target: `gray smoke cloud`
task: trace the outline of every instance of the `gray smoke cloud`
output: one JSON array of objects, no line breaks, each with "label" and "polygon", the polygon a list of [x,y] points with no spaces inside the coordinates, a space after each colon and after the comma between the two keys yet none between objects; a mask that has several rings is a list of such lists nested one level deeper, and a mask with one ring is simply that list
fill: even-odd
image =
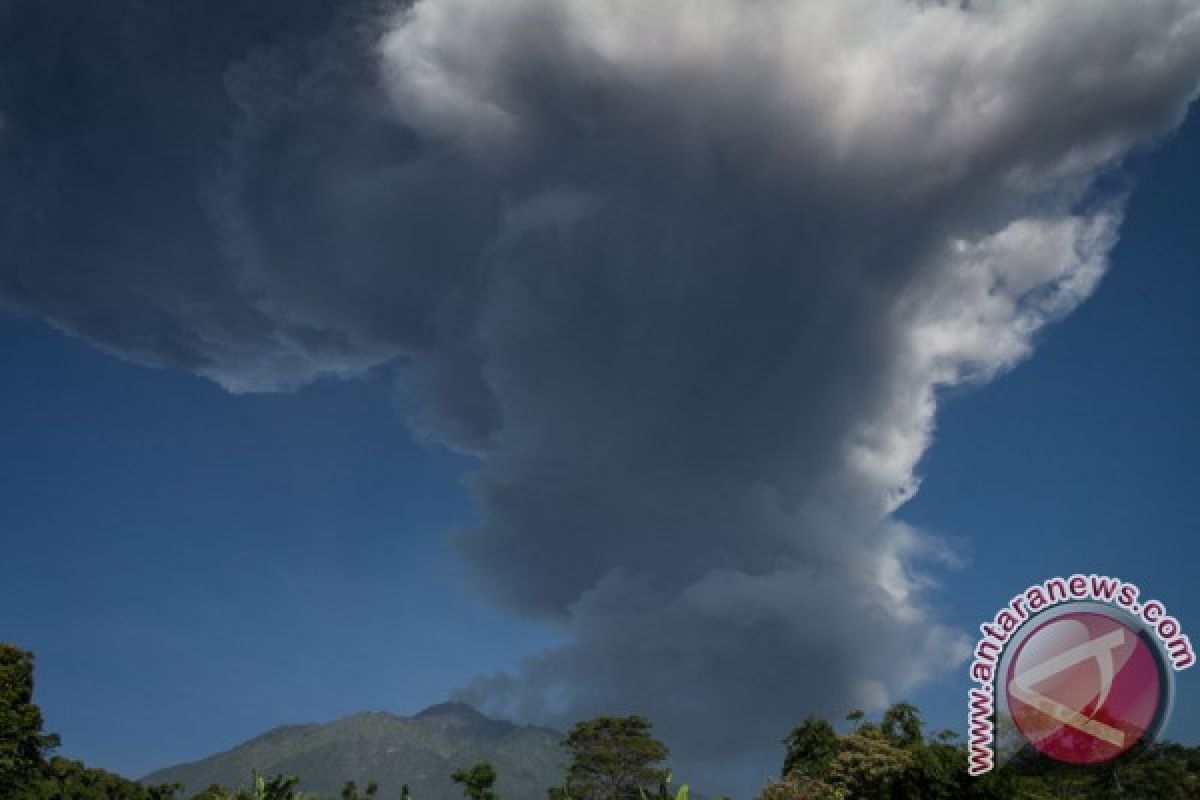
[{"label": "gray smoke cloud", "polygon": [[[570,642],[530,658],[518,673],[482,677],[460,694],[490,710],[559,725],[592,713],[646,712],[683,761],[704,777],[770,747],[808,711],[881,706],[961,661],[968,643],[930,610],[931,575],[950,555],[940,543],[891,516],[918,489],[917,463],[931,441],[939,389],[985,381],[1028,357],[1037,332],[1089,296],[1117,237],[1123,199],[1096,186],[1131,151],[1180,124],[1200,77],[1200,5],[1182,0],[939,3],[866,0],[423,0],[414,5],[356,4],[261,41],[208,24],[208,69],[148,76],[121,60],[84,86],[121,101],[122,117],[85,105],[51,113],[0,77],[0,300],[130,358],[186,368],[236,391],[278,390],[393,363],[414,432],[479,459],[470,479],[483,521],[455,537],[473,581],[516,611],[560,624]],[[71,69],[19,54],[0,56],[46,85],[70,87]],[[146,41],[186,29],[164,18],[143,23]],[[93,41],[102,25],[77,32],[79,53],[109,53]]]}]

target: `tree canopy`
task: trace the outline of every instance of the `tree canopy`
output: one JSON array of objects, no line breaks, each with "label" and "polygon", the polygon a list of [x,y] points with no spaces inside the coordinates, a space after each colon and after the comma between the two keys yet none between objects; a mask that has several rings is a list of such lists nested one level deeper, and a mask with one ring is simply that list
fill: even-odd
[{"label": "tree canopy", "polygon": [[480,762],[469,768],[460,769],[454,772],[452,776],[453,781],[463,786],[464,797],[468,800],[496,800],[497,796],[492,788],[496,780],[496,771],[490,763]]},{"label": "tree canopy", "polygon": [[43,721],[40,709],[33,701],[33,654],[9,644],[0,643],[0,797],[9,797],[19,787],[47,771],[47,754],[59,744],[58,736],[42,732]]},{"label": "tree canopy", "polygon": [[635,715],[623,717],[599,717],[577,723],[562,742],[571,759],[566,784],[570,797],[579,800],[639,800],[643,793],[651,793],[667,780],[668,772],[659,766],[669,756],[667,747],[651,735],[651,724],[645,717]]},{"label": "tree canopy", "polygon": [[1129,800],[1177,800],[1200,797],[1200,748],[1188,748],[1173,744],[1156,744],[1127,754],[1111,762],[1083,769],[1047,760],[1028,747],[987,775],[975,778],[968,775],[966,750],[946,731],[927,739],[917,708],[904,702],[885,710],[878,725],[856,711],[846,717],[855,727],[840,736],[829,723],[817,716],[806,719],[786,738],[783,777],[764,786],[759,800],[1106,800],[1125,798]]}]

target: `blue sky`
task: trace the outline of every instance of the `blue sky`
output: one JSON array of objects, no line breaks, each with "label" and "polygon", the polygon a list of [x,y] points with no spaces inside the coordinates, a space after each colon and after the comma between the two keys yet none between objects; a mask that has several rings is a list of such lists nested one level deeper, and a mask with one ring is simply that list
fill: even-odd
[{"label": "blue sky", "polygon": [[465,460],[413,444],[403,429],[387,377],[324,382],[293,394],[235,396],[188,374],[132,366],[34,322],[5,317],[0,337],[6,376],[0,402],[0,467],[5,497],[0,516],[8,557],[1,586],[4,636],[34,651],[38,658],[38,699],[70,755],[132,775],[225,747],[282,722],[328,719],[367,708],[416,713],[483,670],[511,668],[521,656],[556,639],[554,632],[500,614],[454,579],[456,566],[442,533],[473,520],[471,505],[459,482]]},{"label": "blue sky", "polygon": [[[482,54],[488,69],[464,77],[451,69],[477,42],[435,14],[384,27],[382,55],[358,40],[356,0],[343,18],[319,4],[262,3],[256,23],[192,3],[130,23],[83,2],[69,15],[23,6],[24,46],[0,49],[0,133],[0,303],[30,312],[0,316],[0,570],[0,635],[37,653],[38,698],[68,755],[133,776],[212,753],[282,723],[326,720],[368,708],[412,713],[493,672],[517,677],[471,685],[475,696],[552,718],[542,700],[562,686],[578,690],[578,710],[645,704],[685,735],[695,765],[719,748],[777,739],[781,721],[857,692],[850,678],[909,661],[920,674],[955,647],[938,622],[969,635],[1014,593],[1051,575],[1093,570],[1136,581],[1200,636],[1193,498],[1200,496],[1200,308],[1199,231],[1200,118],[1108,173],[1122,147],[1168,127],[1200,71],[1156,26],[1073,0],[1053,37],[1033,3],[1007,15],[936,7],[852,21],[832,43],[762,5],[744,13],[799,37],[750,80],[725,40],[662,53],[652,20],[621,20],[628,52],[598,72],[577,61],[552,25],[534,54],[554,67],[532,75],[519,46]],[[933,445],[918,465],[922,489],[896,516],[951,543],[961,565],[930,565],[929,608],[889,618],[883,575],[906,571],[878,498],[906,481],[926,409],[919,400],[943,363],[997,367],[997,381],[944,393]],[[863,130],[822,129],[837,114],[781,120],[769,70],[798,53],[820,65],[844,50],[921,91],[991,92],[1006,117],[948,122],[935,106],[895,109],[878,83],[787,86],[797,107],[852,96]],[[1043,320],[1038,293],[1072,279],[1104,217],[1080,191],[1099,175],[1103,189],[1135,187],[1108,274],[1081,308],[1037,334],[1034,357],[1005,373],[1010,346]],[[966,667],[926,682],[912,697],[936,728],[963,729]],[[1115,47],[1162,47],[1177,60],[1149,76],[1119,58],[1095,64],[1095,36]],[[1184,673],[1170,737],[1200,742],[1200,677]],[[412,52],[461,81],[452,103],[439,103],[438,82],[403,81]],[[1020,38],[1026,61],[980,68],[979,37]],[[706,92],[692,93],[691,71],[640,74],[654,58],[705,59]],[[494,86],[528,117],[489,141]],[[916,364],[904,346],[934,329],[949,343],[940,360]],[[528,21],[482,4],[479,17],[522,44]],[[182,29],[196,40],[172,70],[145,70]],[[956,14],[940,47],[930,62],[923,14]],[[826,597],[862,587],[880,592],[827,618]],[[1079,94],[1071,69],[1106,71],[1105,91]],[[723,726],[695,724],[695,697],[708,697]],[[711,31],[728,30],[737,4],[713,5]],[[1032,170],[1057,176],[1035,190],[1009,177]],[[848,440],[877,460],[842,463]],[[837,638],[838,626],[862,626],[861,642]],[[773,158],[779,141],[798,143],[790,161]],[[900,434],[861,442],[863,428]],[[175,366],[144,367],[112,352]]]}]

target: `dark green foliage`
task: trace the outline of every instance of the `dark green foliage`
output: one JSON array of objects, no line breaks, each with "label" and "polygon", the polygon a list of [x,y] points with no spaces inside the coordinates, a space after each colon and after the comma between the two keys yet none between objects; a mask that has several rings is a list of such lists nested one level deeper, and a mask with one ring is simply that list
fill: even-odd
[{"label": "dark green foliage", "polygon": [[668,756],[667,747],[651,736],[651,724],[644,716],[601,717],[577,723],[562,743],[571,757],[565,790],[573,800],[639,800],[643,792],[650,793],[668,779],[668,772],[658,767]]},{"label": "dark green foliage", "polygon": [[39,707],[33,703],[33,655],[10,644],[0,643],[0,797],[9,797],[19,787],[38,777],[47,769],[46,755],[59,744],[58,737],[42,731],[43,720]]},{"label": "dark green foliage", "polygon": [[192,795],[191,800],[226,800],[230,794],[229,790],[217,784],[213,784],[197,794]]},{"label": "dark green foliage", "polygon": [[348,780],[344,785],[340,793],[341,800],[373,800],[377,794],[379,786],[377,782],[372,780],[368,784],[364,793],[360,795],[358,790],[357,783],[353,780]]},{"label": "dark green foliage", "polygon": [[276,775],[268,779],[255,775],[254,784],[250,792],[239,792],[237,800],[299,800],[301,793],[297,791],[298,778],[291,776]]},{"label": "dark green foliage", "polygon": [[[322,796],[300,792],[297,787],[298,781],[297,777],[277,775],[268,779],[253,773],[250,787],[234,790],[218,785],[214,785],[193,796],[190,800],[323,800]],[[345,783],[340,794],[340,800],[369,800],[375,797],[378,791],[378,785],[373,781],[369,783],[364,793],[360,795],[355,781],[351,780]]]},{"label": "dark green foliage", "polygon": [[1037,800],[1057,800],[1061,798],[1088,800],[1129,799],[1180,800],[1200,797],[1200,748],[1187,748],[1171,743],[1161,743],[1128,753],[1108,763],[1091,768],[1079,768],[1047,760],[1027,750],[987,777],[997,786],[998,797]]},{"label": "dark green foliage", "polygon": [[268,778],[252,773],[250,787],[234,790],[218,785],[210,786],[202,792],[193,796],[191,800],[321,800],[314,796],[302,794],[297,788],[298,779],[293,776],[278,775]]},{"label": "dark green foliage", "polygon": [[905,701],[894,705],[884,712],[881,722],[881,730],[888,739],[899,746],[908,747],[920,744],[923,738],[923,727],[917,708]]},{"label": "dark green foliage", "polygon": [[[672,780],[672,774],[668,769],[660,783],[657,792],[653,795],[649,795],[642,790],[639,794],[640,800],[660,800],[688,800],[689,794],[689,788],[687,784],[682,785],[673,797],[669,788]],[[715,800],[729,800],[723,797],[713,799]]]},{"label": "dark green foliage", "polygon": [[40,774],[9,794],[4,795],[6,800],[172,800],[175,796],[176,787],[165,786],[145,787],[138,783],[106,771],[87,767],[79,762],[55,756]]},{"label": "dark green foliage", "polygon": [[786,775],[782,780],[768,782],[760,794],[759,800],[845,800],[845,794],[822,779],[797,772]]},{"label": "dark green foliage", "polygon": [[786,749],[783,771],[783,776],[798,770],[810,775],[817,774],[826,770],[837,751],[838,738],[831,724],[824,719],[816,716],[810,716],[792,731],[784,741]]},{"label": "dark green foliage", "polygon": [[972,779],[967,773],[967,755],[964,745],[952,743],[956,737],[945,730],[926,741],[917,708],[903,702],[885,711],[878,725],[866,720],[860,711],[846,717],[857,724],[850,733],[838,736],[822,719],[811,717],[795,729],[786,740],[784,779],[767,784],[759,800],[1111,800],[1181,800],[1200,797],[1200,748],[1187,748],[1172,744],[1154,745],[1100,766],[1082,769],[1046,760],[1028,748],[988,775]]},{"label": "dark green foliage", "polygon": [[496,800],[496,795],[493,790],[496,779],[496,772],[492,765],[486,762],[481,762],[469,768],[463,768],[455,771],[452,776],[454,782],[462,785],[464,796],[470,800]]}]

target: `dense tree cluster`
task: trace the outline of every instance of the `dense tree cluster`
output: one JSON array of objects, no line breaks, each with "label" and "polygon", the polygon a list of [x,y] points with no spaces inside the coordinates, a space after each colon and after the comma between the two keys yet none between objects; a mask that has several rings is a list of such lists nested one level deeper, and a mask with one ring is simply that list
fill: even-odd
[{"label": "dense tree cluster", "polygon": [[176,788],[168,786],[144,787],[139,783],[100,769],[90,768],[79,762],[59,757],[55,757],[49,760],[39,775],[14,791],[12,795],[5,795],[6,800],[10,797],[14,800],[174,800]]},{"label": "dense tree cluster", "polygon": [[860,711],[847,715],[854,729],[840,736],[828,721],[812,716],[796,727],[784,741],[786,749],[782,778],[765,786],[759,800],[1113,800],[1179,800],[1200,797],[1200,748],[1187,748],[1173,744],[1155,744],[1102,765],[1080,768],[1043,759],[1028,747],[994,771],[976,779],[967,774],[967,752],[951,731],[926,738],[917,708],[903,702],[888,709],[878,724],[866,720]]},{"label": "dense tree cluster", "polygon": [[[951,731],[927,737],[917,708],[902,702],[886,710],[878,722],[869,721],[861,711],[846,715],[851,729],[843,735],[825,718],[808,717],[787,736],[781,777],[764,785],[758,800],[1120,800],[1192,800],[1200,796],[1200,749],[1157,743],[1103,765],[1082,769],[1047,761],[1028,749],[983,778],[968,777],[966,751]],[[50,753],[59,745],[58,737],[44,732],[41,712],[33,700],[33,655],[10,645],[0,644],[0,797],[4,800],[181,800],[178,786],[151,787]],[[688,787],[684,784],[672,798],[666,746],[653,737],[650,722],[641,716],[595,718],[577,723],[562,743],[571,760],[562,786],[548,790],[549,800],[687,800]],[[298,790],[296,777],[251,775],[247,787],[209,786],[190,800],[322,800]],[[465,800],[500,800],[493,788],[497,777],[494,767],[484,761],[458,770],[446,777],[461,786]],[[377,800],[378,786],[372,781],[361,792],[355,781],[345,783],[339,800]],[[414,800],[405,785],[398,800]]]},{"label": "dense tree cluster", "polygon": [[59,744],[57,737],[42,733],[43,720],[40,710],[33,702],[33,655],[12,646],[0,644],[0,797],[8,797],[19,787],[40,776],[45,768],[47,753]]}]

